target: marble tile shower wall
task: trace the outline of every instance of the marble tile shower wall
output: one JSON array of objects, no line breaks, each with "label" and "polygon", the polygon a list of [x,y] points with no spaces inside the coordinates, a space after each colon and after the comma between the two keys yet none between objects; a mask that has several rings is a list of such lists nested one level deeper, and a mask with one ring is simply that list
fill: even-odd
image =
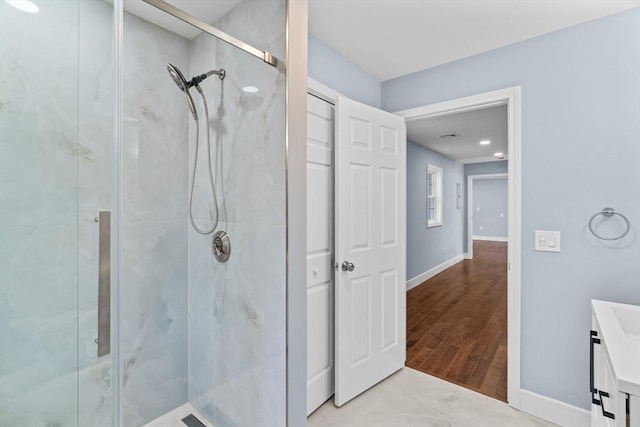
[{"label": "marble tile shower wall", "polygon": [[[220,223],[218,229],[227,231],[231,237],[232,253],[228,263],[220,264],[212,258],[210,236],[204,237],[189,229],[189,399],[197,410],[217,427],[285,425],[285,339],[286,335],[285,252],[285,73],[237,49],[204,34],[193,40],[191,46],[191,71],[197,73],[216,68],[225,68],[227,75],[224,81],[208,80],[202,84],[210,104],[212,141],[216,147],[217,189],[220,208]],[[270,51],[279,58],[285,59],[285,3],[281,0],[245,0],[214,25],[224,31],[258,48]],[[194,215],[199,224],[209,224],[210,198],[204,167],[198,169]],[[191,140],[192,154],[194,149],[194,128],[192,123]],[[243,87],[256,87],[258,92],[245,92]],[[201,157],[206,152],[201,144]]]},{"label": "marble tile shower wall", "polygon": [[142,425],[187,402],[187,187],[189,138],[188,113],[184,97],[166,72],[166,65],[170,62],[184,70],[189,70],[189,41],[177,35],[130,14],[125,14],[123,81],[124,102],[123,179],[123,208],[121,250],[121,305],[120,310],[123,381],[123,414],[125,427]]},{"label": "marble tile shower wall", "polygon": [[28,15],[0,2],[0,195],[0,425],[51,426],[109,425],[111,417],[110,384],[110,357],[96,358],[96,271],[97,225],[92,221],[97,211],[110,208],[112,122],[112,6],[100,0],[85,1],[41,2],[39,14]]}]

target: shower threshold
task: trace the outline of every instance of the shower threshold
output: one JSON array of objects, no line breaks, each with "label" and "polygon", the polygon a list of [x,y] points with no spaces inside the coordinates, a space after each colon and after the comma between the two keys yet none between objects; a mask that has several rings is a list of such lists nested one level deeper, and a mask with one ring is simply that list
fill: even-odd
[{"label": "shower threshold", "polygon": [[[210,423],[189,403],[188,404],[183,405],[144,425],[144,427],[198,427],[202,426],[209,427],[216,427]],[[187,418],[186,422],[182,420]],[[200,425],[196,423],[200,421]]]}]

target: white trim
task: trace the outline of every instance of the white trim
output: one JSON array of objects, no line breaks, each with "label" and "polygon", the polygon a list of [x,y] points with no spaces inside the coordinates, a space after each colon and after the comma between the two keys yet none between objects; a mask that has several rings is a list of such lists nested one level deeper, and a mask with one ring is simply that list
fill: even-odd
[{"label": "white trim", "polygon": [[508,238],[506,237],[492,236],[472,236],[472,240],[486,241],[499,242],[508,242]]},{"label": "white trim", "polygon": [[407,121],[471,111],[502,105],[507,105],[508,147],[509,160],[508,165],[508,239],[510,243],[508,250],[508,289],[507,338],[508,342],[507,363],[507,398],[509,405],[515,408],[520,408],[520,369],[521,347],[521,254],[522,250],[521,227],[521,88],[518,86],[405,110],[394,113],[406,118]]},{"label": "white trim", "polygon": [[342,94],[310,78],[307,78],[307,93],[317,97],[335,105],[336,101],[339,96],[343,96]]},{"label": "white trim", "polygon": [[467,252],[469,255],[469,259],[473,259],[473,219],[473,182],[477,179],[499,179],[504,178],[508,179],[508,173],[496,173],[492,174],[467,175]]},{"label": "white trim", "polygon": [[448,115],[461,112],[467,112],[496,106],[507,105],[513,96],[515,91],[520,91],[520,86],[509,88],[442,102],[438,103],[395,112],[395,114],[405,117],[407,121],[411,121],[426,118],[430,118]]},{"label": "white trim", "polygon": [[411,279],[406,282],[407,291],[419,285],[425,281],[456,264],[464,259],[464,254],[460,254],[421,274]]},{"label": "white trim", "polygon": [[499,179],[508,178],[508,173],[495,173],[491,174],[487,174],[469,175],[467,176],[475,180],[476,179]]},{"label": "white trim", "polygon": [[500,161],[506,161],[508,160],[508,156],[504,156],[502,159],[498,159],[494,156],[486,156],[484,157],[468,158],[459,160],[460,162],[464,164],[477,163],[482,163]]},{"label": "white trim", "polygon": [[469,260],[473,258],[471,253],[470,255],[470,253],[467,253],[469,252],[463,254],[464,258],[464,259]]},{"label": "white trim", "polygon": [[544,396],[534,393],[530,391],[521,389],[520,392],[520,410],[535,416],[565,427],[588,427],[591,422],[591,415],[590,411]]}]

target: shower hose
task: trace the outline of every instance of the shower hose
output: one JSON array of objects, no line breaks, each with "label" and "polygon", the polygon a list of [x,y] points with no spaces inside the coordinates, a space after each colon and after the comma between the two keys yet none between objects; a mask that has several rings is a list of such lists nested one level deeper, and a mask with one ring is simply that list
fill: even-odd
[{"label": "shower hose", "polygon": [[204,107],[206,122],[206,135],[208,172],[213,204],[213,214],[214,212],[213,225],[208,229],[200,229],[193,218],[193,209],[192,207],[196,175],[198,164],[199,140],[199,122],[197,118],[195,119],[196,125],[196,135],[194,161],[190,185],[189,204],[189,219],[191,224],[195,231],[203,235],[207,235],[214,232],[218,224],[218,206],[215,187],[213,170],[211,156],[211,148],[209,122],[209,113],[206,98],[201,88],[196,84],[197,91],[202,98]]}]

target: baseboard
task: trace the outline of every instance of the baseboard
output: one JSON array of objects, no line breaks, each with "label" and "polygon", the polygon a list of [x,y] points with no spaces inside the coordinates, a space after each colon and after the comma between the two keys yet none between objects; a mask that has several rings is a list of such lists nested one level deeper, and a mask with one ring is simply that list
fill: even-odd
[{"label": "baseboard", "polygon": [[464,259],[464,255],[460,254],[425,272],[407,281],[406,285],[407,287],[407,291],[413,288],[443,271],[461,261]]},{"label": "baseboard", "polygon": [[591,420],[591,415],[590,411],[547,397],[540,395],[530,391],[521,389],[520,394],[519,410],[554,423],[564,427],[586,427],[590,426]]},{"label": "baseboard", "polygon": [[472,236],[473,241],[474,240],[486,241],[503,242],[508,242],[508,238],[507,237],[487,236]]},{"label": "baseboard", "polygon": [[463,259],[469,260],[474,258],[472,256],[470,253],[464,253],[463,255]]}]

